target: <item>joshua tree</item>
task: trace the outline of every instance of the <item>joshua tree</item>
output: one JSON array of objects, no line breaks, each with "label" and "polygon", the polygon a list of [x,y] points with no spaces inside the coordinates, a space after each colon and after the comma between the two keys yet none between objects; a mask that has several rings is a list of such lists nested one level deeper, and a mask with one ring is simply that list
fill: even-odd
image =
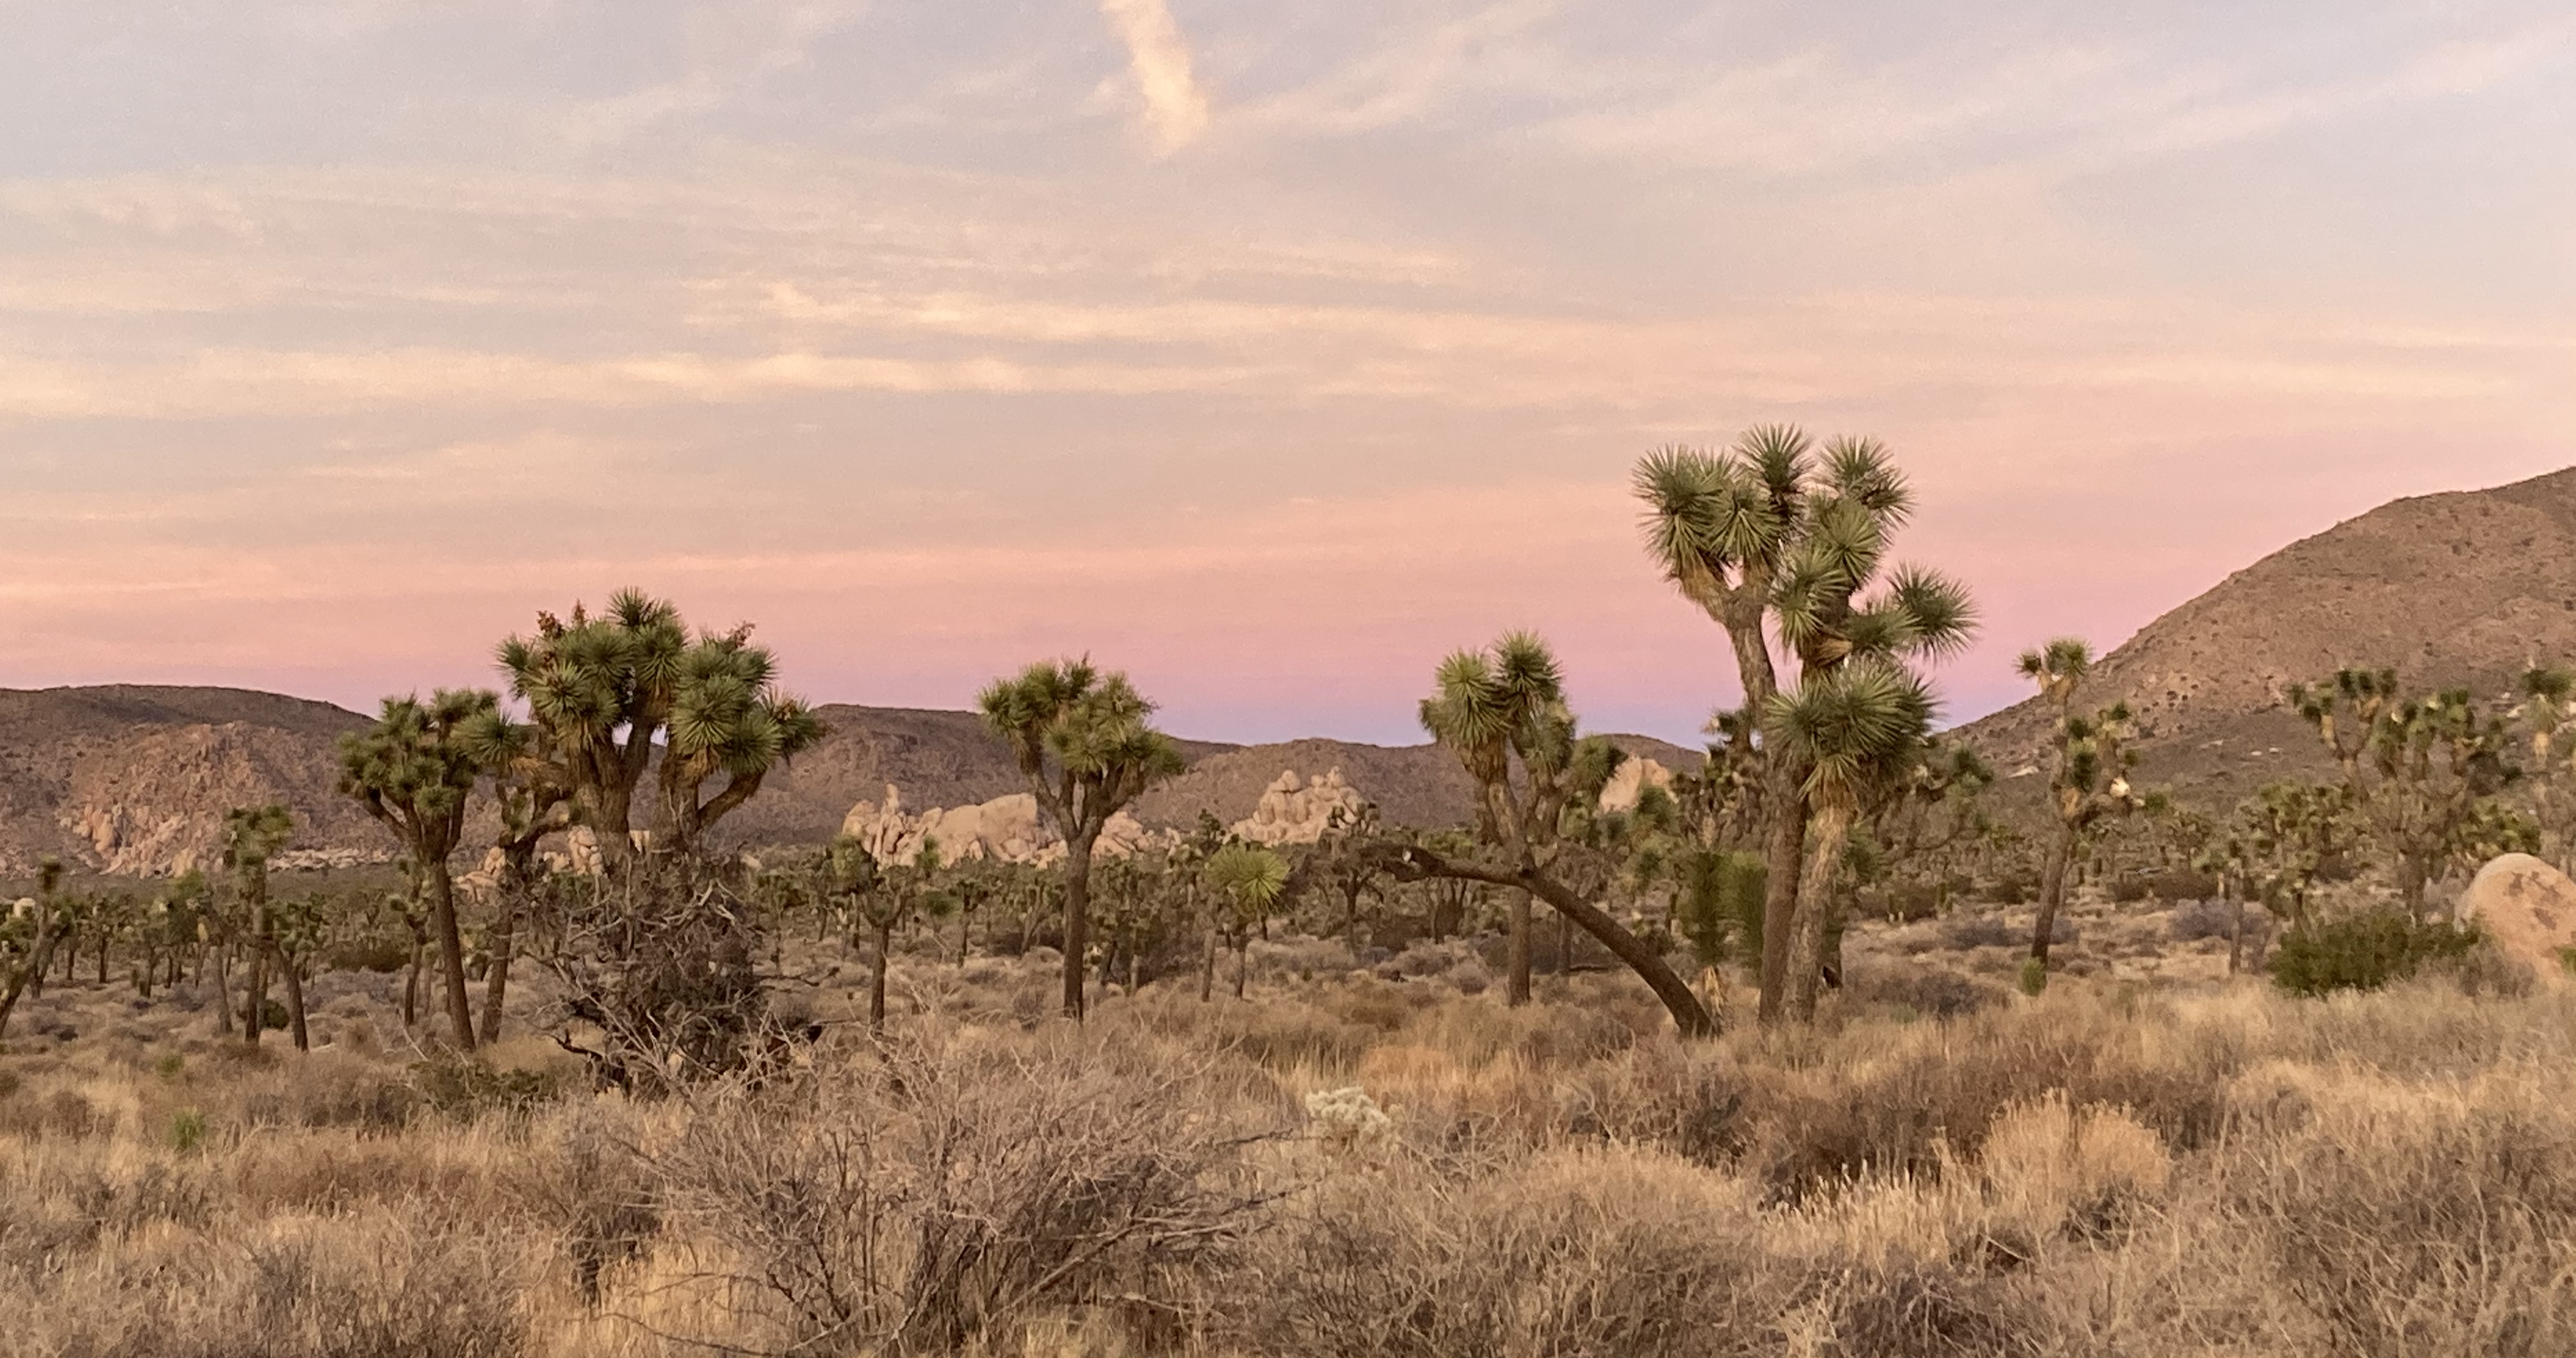
[{"label": "joshua tree", "polygon": [[1094,846],[1112,815],[1132,802],[1157,780],[1178,773],[1184,765],[1175,743],[1149,724],[1154,705],[1136,692],[1123,673],[1102,674],[1086,660],[1034,663],[1017,677],[997,680],[979,694],[979,706],[987,726],[1008,744],[1039,805],[1065,843],[1063,1010],[1080,1020],[1085,1011],[1090,876]]},{"label": "joshua tree", "polygon": [[496,705],[465,722],[458,733],[466,753],[489,775],[501,821],[495,844],[500,858],[480,1038],[485,1045],[497,1040],[505,1004],[518,922],[537,879],[537,852],[544,837],[572,828],[572,788],[560,779],[569,764],[545,750],[545,732],[533,724],[512,721]]},{"label": "joshua tree", "polygon": [[[1735,650],[1744,705],[1735,723],[1745,735],[1765,721],[1770,698],[1784,687],[1772,640],[1775,632],[1802,685],[1858,657],[1892,661],[1947,654],[1964,645],[1973,630],[1972,605],[1963,586],[1927,570],[1887,566],[1888,539],[1911,516],[1912,494],[1886,447],[1870,439],[1836,439],[1818,452],[1806,434],[1790,426],[1768,426],[1750,431],[1725,453],[1671,447],[1649,455],[1635,469],[1649,552],[1672,582],[1725,629]],[[1767,826],[1762,1015],[1775,1019],[1790,991],[1786,976],[1810,818],[1821,813],[1804,797],[1810,774],[1791,753],[1764,751],[1761,784]]]},{"label": "joshua tree", "polygon": [[2126,778],[2136,759],[2126,745],[2131,714],[2125,704],[2116,704],[2088,718],[2073,712],[2073,697],[2093,664],[2090,646],[2080,638],[2059,638],[2020,656],[2019,670],[2037,684],[2040,698],[2056,717],[2056,736],[2049,798],[2056,824],[2044,858],[2039,904],[2029,956],[2044,974],[2055,923],[2065,897],[2069,870],[2082,838],[2106,816],[2134,810],[2142,804]]},{"label": "joshua tree", "polygon": [[1802,1021],[1812,1019],[1826,963],[1835,888],[1864,805],[1873,794],[1909,773],[1928,735],[1935,707],[1923,680],[1899,665],[1873,658],[1838,666],[1807,678],[1797,689],[1775,694],[1765,706],[1766,738],[1808,772],[1799,792],[1814,812],[1807,833],[1786,976],[1785,1016]]},{"label": "joshua tree", "polygon": [[39,991],[59,939],[63,867],[58,859],[47,857],[40,864],[37,893],[31,905],[0,918],[0,959],[6,962],[6,971],[0,971],[0,1037],[5,1037],[8,1021],[17,1003],[32,985]]},{"label": "joshua tree", "polygon": [[[768,773],[823,738],[823,728],[802,700],[784,695],[774,686],[775,657],[749,640],[750,626],[691,639],[674,605],[629,589],[612,596],[607,611],[594,619],[577,603],[568,623],[541,612],[534,636],[508,638],[498,649],[499,662],[539,731],[528,753],[543,762],[543,783],[568,791],[575,821],[592,829],[605,862],[621,867],[631,859],[636,791],[658,760],[656,833],[671,847],[685,849],[710,826],[754,796]],[[706,787],[721,772],[725,783],[710,796]]]},{"label": "joshua tree", "polygon": [[[222,865],[234,875],[235,889],[249,920],[254,949],[246,1003],[245,1038],[252,1045],[258,1045],[263,1029],[269,966],[281,961],[277,923],[269,895],[269,861],[290,839],[295,824],[287,809],[276,804],[253,808],[235,808],[226,814]],[[300,984],[291,969],[282,967],[287,973],[290,1020],[297,1049],[307,1048],[302,1015]]]},{"label": "joshua tree", "polygon": [[1718,1026],[1700,1000],[1654,949],[1553,875],[1564,817],[1575,800],[1595,801],[1614,761],[1605,741],[1579,739],[1556,661],[1543,642],[1527,633],[1512,633],[1488,649],[1456,652],[1440,665],[1434,693],[1419,705],[1424,728],[1456,756],[1479,787],[1479,837],[1484,854],[1449,858],[1421,844],[1388,843],[1379,850],[1398,878],[1455,878],[1529,892],[1564,914],[1628,966],[1656,993],[1686,1037],[1712,1036]]},{"label": "joshua tree", "polygon": [[2576,671],[2554,666],[2534,666],[2520,680],[2524,699],[2520,709],[2529,752],[2525,770],[2531,784],[2531,801],[2541,827],[2543,849],[2563,871],[2576,871]]},{"label": "joshua tree", "polygon": [[2458,848],[2463,833],[2477,822],[2482,802],[2521,776],[2506,757],[2512,743],[2501,720],[2483,715],[2467,690],[2451,690],[2420,699],[2404,695],[2393,670],[2345,669],[2324,684],[2293,686],[2288,699],[2335,756],[2354,800],[2396,859],[2396,891],[2412,917],[2421,922],[2431,871]]},{"label": "joshua tree", "polygon": [[844,834],[836,838],[828,851],[826,864],[833,887],[848,901],[854,917],[865,922],[872,931],[872,962],[870,996],[870,1024],[872,1033],[883,1032],[893,935],[921,914],[941,918],[955,909],[954,899],[938,887],[943,858],[935,839],[925,838],[909,862],[889,869],[880,867],[858,839]]},{"label": "joshua tree", "polygon": [[2235,905],[2231,929],[2229,968],[2232,974],[2242,965],[2245,939],[2243,901],[2251,896],[2294,927],[2305,924],[2313,886],[2327,863],[2349,848],[2353,837],[2352,796],[2346,787],[2290,780],[2269,783],[2237,807],[2229,821],[2195,860],[2201,867],[2233,880]]},{"label": "joshua tree", "polygon": [[1257,926],[1274,910],[1284,894],[1288,875],[1287,865],[1273,850],[1237,841],[1220,847],[1208,860],[1203,871],[1210,887],[1225,904],[1224,927],[1235,954],[1234,997],[1241,1000],[1245,995],[1248,972],[1248,944]]},{"label": "joshua tree", "polygon": [[429,897],[429,925],[439,953],[443,995],[454,1042],[470,1051],[477,1044],[469,1002],[450,859],[462,836],[468,799],[482,769],[470,730],[488,720],[497,707],[496,695],[482,690],[439,690],[427,704],[410,696],[385,699],[379,720],[367,730],[343,737],[341,791],[354,798],[399,839]]}]

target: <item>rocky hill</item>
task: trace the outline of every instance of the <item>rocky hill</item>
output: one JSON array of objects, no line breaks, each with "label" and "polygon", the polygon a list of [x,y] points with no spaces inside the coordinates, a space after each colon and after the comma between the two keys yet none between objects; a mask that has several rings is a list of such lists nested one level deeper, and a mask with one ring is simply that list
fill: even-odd
[{"label": "rocky hill", "polygon": [[[2330,767],[2310,730],[2281,704],[2286,687],[2349,666],[2394,667],[2410,682],[2502,694],[2532,661],[2576,662],[2576,468],[2499,488],[2423,496],[2396,501],[2276,552],[2156,620],[2100,661],[2078,702],[2089,708],[2125,698],[2140,714],[2141,784],[2167,786],[2197,804],[2219,809],[2273,777],[2324,772]],[[1963,731],[2008,773],[2033,763],[2048,731],[2045,714],[2030,701],[1973,723]]]},{"label": "rocky hill", "polygon": [[[231,688],[108,687],[0,691],[0,873],[23,875],[49,854],[84,868],[119,873],[155,873],[215,859],[223,814],[231,807],[283,802],[298,819],[295,851],[376,857],[393,847],[384,831],[336,791],[338,738],[367,719],[329,704]],[[833,732],[719,828],[723,838],[742,843],[819,843],[838,831],[855,804],[880,800],[891,783],[914,809],[972,805],[1024,790],[1007,749],[969,712],[829,705],[819,713]],[[1430,745],[1394,749],[1321,739],[1251,747],[1183,740],[1189,770],[1138,806],[1139,820],[1154,828],[1193,824],[1203,806],[1230,824],[1251,815],[1263,790],[1285,770],[1312,778],[1337,767],[1396,824],[1449,824],[1468,817],[1470,790],[1453,759]],[[1618,736],[1624,745],[1677,768],[1690,754],[1660,741]]]},{"label": "rocky hill", "polygon": [[337,736],[364,724],[364,718],[329,704],[231,688],[120,686],[0,692],[0,870],[23,874],[46,856],[114,872],[161,871],[176,863],[212,861],[223,816],[231,807],[276,802],[287,804],[302,827],[294,847],[377,849],[383,834],[355,805],[335,795]]}]

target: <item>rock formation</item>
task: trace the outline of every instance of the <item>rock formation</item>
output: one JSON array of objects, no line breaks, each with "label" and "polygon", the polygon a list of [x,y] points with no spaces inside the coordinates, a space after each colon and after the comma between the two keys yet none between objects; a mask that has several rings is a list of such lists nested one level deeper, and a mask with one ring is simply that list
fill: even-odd
[{"label": "rock formation", "polygon": [[2476,925],[2502,953],[2529,967],[2546,982],[2566,979],[2566,950],[2576,947],[2576,882],[2542,859],[2519,853],[2500,856],[2482,868],[2456,903],[2459,920]]},{"label": "rock formation", "polygon": [[1641,799],[1644,788],[1651,786],[1670,792],[1674,776],[1671,769],[1654,759],[1633,756],[1620,763],[1603,789],[1599,804],[1603,812],[1622,812],[1633,810]]},{"label": "rock formation", "polygon": [[[943,865],[974,858],[1046,866],[1062,860],[1066,847],[1039,811],[1035,796],[1024,792],[955,808],[933,808],[915,816],[904,812],[898,787],[888,784],[883,802],[859,802],[845,817],[841,832],[858,840],[880,862],[904,861],[916,854],[925,841],[935,842]],[[1096,856],[1121,857],[1177,841],[1176,834],[1152,832],[1123,810],[1111,816],[1094,847]]]},{"label": "rock formation", "polygon": [[1346,820],[1355,819],[1366,806],[1366,800],[1345,782],[1338,765],[1326,773],[1302,782],[1295,770],[1284,771],[1264,791],[1251,816],[1229,827],[1236,836],[1263,845],[1312,844],[1320,840],[1338,811]]}]

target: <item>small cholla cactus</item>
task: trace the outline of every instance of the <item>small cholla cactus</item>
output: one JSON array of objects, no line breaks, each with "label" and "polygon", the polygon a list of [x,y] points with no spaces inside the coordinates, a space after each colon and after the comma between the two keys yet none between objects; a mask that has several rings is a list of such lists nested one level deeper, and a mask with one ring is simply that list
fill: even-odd
[{"label": "small cholla cactus", "polygon": [[1359,1086],[1311,1093],[1305,1099],[1307,1111],[1321,1138],[1339,1150],[1378,1141],[1392,1128],[1391,1118]]}]

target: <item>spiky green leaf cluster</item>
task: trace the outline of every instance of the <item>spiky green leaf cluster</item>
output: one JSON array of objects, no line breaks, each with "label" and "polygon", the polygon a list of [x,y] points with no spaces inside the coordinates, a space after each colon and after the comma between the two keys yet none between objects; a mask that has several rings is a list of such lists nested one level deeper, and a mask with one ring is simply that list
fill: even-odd
[{"label": "spiky green leaf cluster", "polygon": [[1867,658],[1810,675],[1799,687],[1773,696],[1763,712],[1764,730],[1773,745],[1793,752],[1810,771],[1804,791],[1814,801],[1856,808],[1874,789],[1909,772],[1930,731],[1937,707],[1925,682],[1906,667],[1880,658]]},{"label": "spiky green leaf cluster", "polygon": [[1102,673],[1087,658],[1033,663],[1017,677],[997,680],[980,692],[977,703],[988,728],[1008,744],[1020,768],[1041,794],[1040,800],[1068,839],[1082,833],[1096,833],[1110,815],[1139,796],[1153,783],[1176,774],[1185,766],[1176,744],[1150,724],[1155,705],[1139,693],[1123,673]]},{"label": "spiky green leaf cluster", "polygon": [[342,737],[340,789],[393,829],[414,854],[444,854],[454,848],[468,797],[485,767],[478,740],[490,740],[488,725],[497,718],[498,696],[488,690],[438,690],[427,703],[412,695],[385,698],[378,719],[367,729]]}]

